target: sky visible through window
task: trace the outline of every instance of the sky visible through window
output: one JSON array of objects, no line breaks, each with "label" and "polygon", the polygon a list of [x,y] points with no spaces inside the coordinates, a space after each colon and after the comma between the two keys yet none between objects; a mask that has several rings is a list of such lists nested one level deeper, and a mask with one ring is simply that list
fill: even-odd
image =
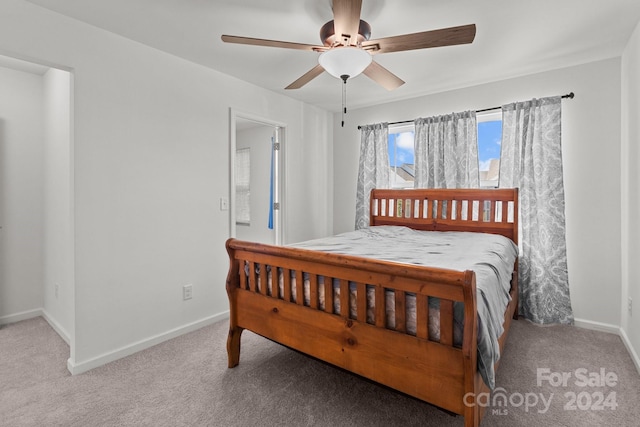
[{"label": "sky visible through window", "polygon": [[395,167],[399,167],[405,164],[414,164],[414,131],[406,131],[408,132],[392,133],[389,134],[389,142],[388,146],[389,150],[389,156],[390,166]]},{"label": "sky visible through window", "polygon": [[478,147],[479,169],[481,171],[488,171],[491,159],[499,159],[500,157],[502,132],[502,120],[497,120],[493,121],[478,122]]}]

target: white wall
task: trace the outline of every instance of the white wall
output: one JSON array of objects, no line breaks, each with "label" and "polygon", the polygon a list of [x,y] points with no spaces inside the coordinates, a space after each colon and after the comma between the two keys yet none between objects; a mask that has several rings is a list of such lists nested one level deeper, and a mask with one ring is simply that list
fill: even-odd
[{"label": "white wall", "polygon": [[[637,263],[640,258],[640,224],[638,220],[640,216],[640,173],[638,169],[640,162],[640,123],[638,119],[640,115],[640,23],[636,28],[622,56],[622,177],[621,181],[622,191],[622,266],[621,325],[623,336],[633,355],[636,366],[640,372],[640,274],[637,268]],[[627,308],[628,298],[633,298],[633,314],[629,313]]]},{"label": "white wall", "polygon": [[41,75],[0,67],[0,228],[0,304],[0,324],[19,320],[32,316],[30,312],[41,309],[43,304],[42,273],[42,261],[43,255],[41,247],[43,228],[42,175],[43,153],[42,130],[43,79]]},{"label": "white wall", "polygon": [[274,134],[274,128],[269,126],[258,126],[249,129],[237,131],[236,142],[236,149],[248,148],[250,152],[250,224],[237,224],[236,229],[236,237],[240,239],[273,244],[275,243],[275,231],[268,228],[270,192],[271,160],[271,139]]},{"label": "white wall", "polygon": [[72,186],[71,175],[72,171],[71,132],[71,76],[69,72],[50,68],[43,77],[43,110],[44,115],[43,132],[44,137],[43,188],[43,275],[41,284],[44,297],[43,308],[50,323],[52,323],[67,342],[71,341],[71,335],[73,331],[74,309],[73,263],[72,254]]},{"label": "white wall", "polygon": [[[303,103],[300,119],[305,131],[300,139],[288,129],[288,135],[284,138],[285,150],[285,178],[287,182],[287,194],[285,194],[285,209],[283,213],[283,223],[287,225],[284,230],[284,243],[291,243],[327,236],[331,234],[333,229],[333,136],[332,132],[334,120],[332,115],[312,106]],[[291,185],[299,185],[306,182],[304,191],[292,192]],[[299,145],[304,146],[304,151],[295,148]]]},{"label": "white wall", "polygon": [[[285,240],[294,241],[320,236],[330,231],[331,219],[325,208],[330,205],[329,162],[332,116],[324,111],[57,14],[22,0],[4,0],[0,5],[0,53],[74,70],[73,167],[75,286],[75,347],[71,346],[70,369],[78,373],[225,316],[229,306],[224,288],[228,265],[224,243],[229,234],[229,211],[219,210],[219,197],[229,197],[229,107],[287,124],[287,157],[284,167],[288,183],[285,210]],[[193,300],[182,301],[182,285],[193,283]]]},{"label": "white wall", "polygon": [[608,60],[417,98],[411,100],[349,111],[345,128],[334,126],[334,233],[354,229],[356,183],[360,135],[355,126],[385,121],[391,122],[472,109],[489,108],[511,102],[575,92],[575,100],[563,100],[562,122],[569,280],[573,311],[577,320],[594,327],[615,328],[619,326],[621,289],[620,284],[620,227],[617,216],[612,217],[620,205],[620,58]]}]

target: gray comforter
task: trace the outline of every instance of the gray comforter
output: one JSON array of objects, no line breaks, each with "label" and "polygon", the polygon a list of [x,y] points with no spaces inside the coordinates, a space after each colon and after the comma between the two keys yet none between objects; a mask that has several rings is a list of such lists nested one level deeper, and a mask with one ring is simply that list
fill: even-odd
[{"label": "gray comforter", "polygon": [[[300,248],[366,257],[395,262],[444,268],[462,271],[473,270],[476,275],[478,322],[478,368],[486,384],[493,389],[495,385],[494,363],[500,358],[498,339],[503,332],[504,313],[510,298],[509,294],[511,275],[518,250],[514,242],[502,236],[482,233],[462,232],[433,232],[417,231],[406,227],[390,226],[377,226],[323,238],[290,245]],[[455,309],[456,323],[461,323],[462,309]]]}]

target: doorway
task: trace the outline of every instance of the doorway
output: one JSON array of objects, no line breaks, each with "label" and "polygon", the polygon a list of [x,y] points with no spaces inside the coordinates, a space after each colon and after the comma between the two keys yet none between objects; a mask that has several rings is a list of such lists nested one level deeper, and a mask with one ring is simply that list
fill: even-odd
[{"label": "doorway", "polygon": [[282,124],[246,113],[242,113],[231,109],[230,153],[230,235],[235,238],[262,243],[280,245],[283,241],[282,218],[284,180],[282,178],[282,169],[285,131],[286,127]]},{"label": "doorway", "polygon": [[75,348],[75,297],[73,205],[74,201],[72,121],[73,115],[73,74],[67,69],[51,67],[0,55],[0,89],[3,94],[0,107],[0,325],[42,316],[70,347],[69,361],[73,363]]}]

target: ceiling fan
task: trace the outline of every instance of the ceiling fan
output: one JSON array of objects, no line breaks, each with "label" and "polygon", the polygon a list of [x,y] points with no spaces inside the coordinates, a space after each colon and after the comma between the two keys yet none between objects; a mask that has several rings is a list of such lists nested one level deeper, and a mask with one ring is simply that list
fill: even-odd
[{"label": "ceiling fan", "polygon": [[238,36],[222,35],[222,42],[322,52],[316,66],[289,85],[284,89],[296,89],[300,88],[325,71],[344,81],[361,73],[367,76],[388,90],[392,90],[404,84],[404,81],[373,60],[373,55],[395,52],[472,43],[475,37],[476,29],[475,24],[459,26],[370,40],[371,28],[368,23],[360,19],[362,0],[332,0],[333,19],[322,26],[319,34],[324,45],[316,45]]}]

